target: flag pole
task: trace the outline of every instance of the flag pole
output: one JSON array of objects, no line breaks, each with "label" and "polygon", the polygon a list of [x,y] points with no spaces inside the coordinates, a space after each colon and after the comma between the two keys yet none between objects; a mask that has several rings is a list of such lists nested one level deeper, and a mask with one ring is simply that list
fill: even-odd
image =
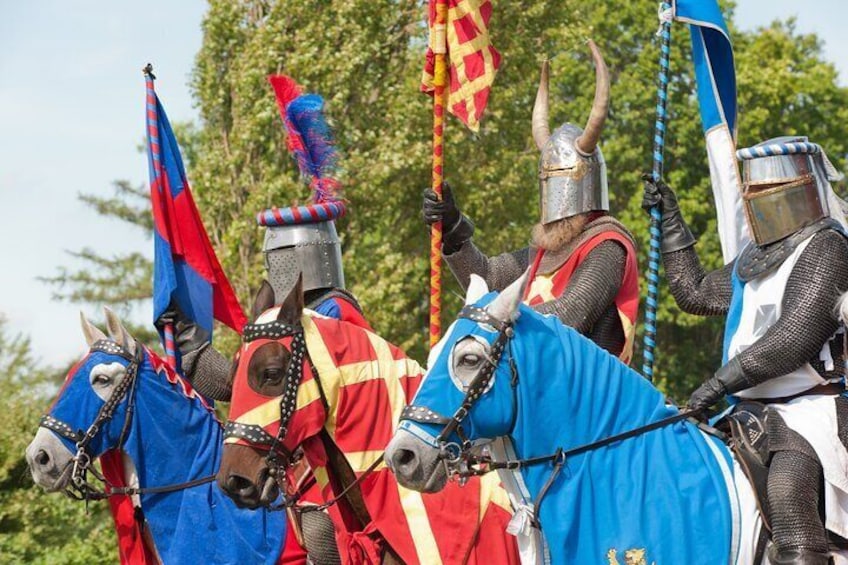
[{"label": "flag pole", "polygon": [[[158,118],[154,85],[155,77],[152,64],[148,63],[142,70],[145,77],[146,89],[146,112],[147,132],[149,148],[152,156],[152,168],[157,191],[161,182],[161,144],[159,138]],[[163,329],[163,346],[165,351],[167,364],[173,369],[177,371],[177,364],[173,322],[166,322]]]},{"label": "flag pole", "polygon": [[[446,35],[447,0],[435,0],[435,20],[430,37],[430,47],[434,55],[434,63],[433,130],[432,177],[432,189],[441,200],[442,195],[444,150],[445,96],[447,80],[446,54],[447,50]],[[430,349],[439,342],[441,330],[441,288],[442,268],[441,257],[442,235],[442,221],[432,225],[430,240],[430,298],[429,321],[429,343]]]},{"label": "flag pole", "polygon": [[[643,340],[643,362],[642,373],[649,381],[653,381],[653,367],[655,358],[657,309],[658,305],[659,269],[662,236],[661,225],[661,215],[659,204],[650,208],[650,234],[648,284],[646,303],[645,328]],[[664,150],[667,116],[667,97],[669,76],[670,37],[672,16],[672,6],[666,1],[661,1],[659,8],[660,27],[658,33],[660,40],[660,51],[655,130],[654,139],[652,177],[657,182],[662,178],[664,159]]]}]

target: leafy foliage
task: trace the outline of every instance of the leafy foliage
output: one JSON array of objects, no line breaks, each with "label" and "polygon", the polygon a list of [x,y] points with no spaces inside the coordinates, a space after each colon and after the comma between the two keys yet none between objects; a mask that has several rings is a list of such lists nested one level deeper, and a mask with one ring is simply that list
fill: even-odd
[{"label": "leafy foliage", "polygon": [[[425,354],[428,265],[427,231],[419,217],[420,191],[428,185],[431,130],[430,100],[417,92],[424,43],[423,8],[418,2],[241,2],[212,1],[204,23],[204,42],[197,58],[192,84],[202,119],[192,176],[197,200],[223,263],[240,296],[246,298],[262,277],[261,230],[254,225],[253,214],[271,205],[285,206],[309,195],[284,147],[284,135],[265,76],[283,72],[324,97],[343,157],[343,178],[352,213],[340,223],[348,282],[378,331],[422,359]],[[643,254],[648,242],[647,220],[640,208],[640,172],[650,169],[657,71],[656,13],[640,2],[588,3],[565,2],[498,2],[490,23],[491,38],[504,56],[479,136],[472,135],[451,119],[447,131],[446,172],[462,209],[476,224],[475,241],[491,254],[525,245],[537,216],[536,151],[530,135],[530,114],[542,58],[552,60],[552,126],[567,120],[583,125],[592,103],[594,74],[584,39],[590,36],[600,45],[612,74],[612,107],[602,143],[608,165],[612,209],[634,232]],[[791,19],[753,32],[739,32],[732,27],[732,4],[726,11],[736,47],[740,105],[739,142],[744,145],[785,133],[806,133],[837,157],[846,154],[846,89],[837,85],[834,65],[824,62],[818,37],[798,34]],[[678,23],[673,32],[666,177],[680,194],[682,211],[700,238],[699,253],[708,270],[721,264],[705,149],[695,94],[688,34]],[[680,401],[719,366],[723,321],[683,315],[663,288],[659,313],[659,384]],[[446,270],[446,319],[459,309],[458,287]]]}]

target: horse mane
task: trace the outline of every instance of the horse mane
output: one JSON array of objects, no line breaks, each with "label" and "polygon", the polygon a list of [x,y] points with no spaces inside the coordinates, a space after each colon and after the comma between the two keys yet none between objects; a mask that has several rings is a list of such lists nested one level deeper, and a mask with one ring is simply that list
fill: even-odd
[{"label": "horse mane", "polygon": [[208,411],[218,420],[214,407],[203,395],[199,394],[189,381],[184,376],[179,374],[164,360],[150,348],[143,345],[145,353],[153,371],[171,385],[173,389],[189,400],[198,400],[204,408]]}]

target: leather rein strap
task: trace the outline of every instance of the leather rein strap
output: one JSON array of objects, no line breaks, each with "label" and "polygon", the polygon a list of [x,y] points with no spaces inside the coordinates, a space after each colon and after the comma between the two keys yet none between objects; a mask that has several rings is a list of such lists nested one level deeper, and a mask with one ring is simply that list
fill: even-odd
[{"label": "leather rein strap", "polygon": [[[111,421],[124,398],[129,395],[125,417],[117,447],[122,448],[128,434],[135,410],[135,401],[139,368],[143,361],[144,347],[136,341],[134,355],[111,340],[100,340],[91,345],[91,350],[119,356],[129,361],[124,378],[114,389],[99,411],[95,419],[85,432],[79,430],[75,431],[66,423],[49,414],[42,416],[39,426],[48,429],[73,442],[77,450],[72,462],[73,466],[69,484],[64,493],[71,498],[84,501],[104,499],[113,496],[119,496],[169,493],[209,483],[215,481],[215,476],[211,475],[185,482],[155,487],[118,487],[110,484],[104,476],[92,466],[93,459],[89,451],[89,445],[97,435],[105,424]],[[88,481],[87,476],[89,472],[103,485],[102,489]]]},{"label": "leather rein strap", "polygon": [[[523,467],[552,463],[552,472],[538,494],[534,506],[534,522],[538,527],[538,512],[545,495],[555,481],[568,458],[588,452],[656,430],[693,417],[703,412],[703,410],[685,410],[675,415],[596,441],[565,450],[559,447],[553,454],[517,460],[495,461],[488,456],[477,456],[472,453],[472,444],[460,426],[475,403],[488,388],[503,354],[514,334],[512,322],[503,322],[494,318],[485,309],[467,305],[461,311],[458,317],[471,320],[494,327],[499,333],[491,349],[490,361],[475,377],[467,390],[461,406],[450,419],[424,407],[408,405],[402,412],[401,419],[424,424],[444,425],[443,429],[435,440],[440,450],[439,456],[445,461],[449,473],[463,480],[471,476],[479,476],[498,469],[517,470]],[[517,386],[518,376],[514,359],[510,357],[513,387]],[[458,446],[448,440],[455,431],[462,444]]]}]

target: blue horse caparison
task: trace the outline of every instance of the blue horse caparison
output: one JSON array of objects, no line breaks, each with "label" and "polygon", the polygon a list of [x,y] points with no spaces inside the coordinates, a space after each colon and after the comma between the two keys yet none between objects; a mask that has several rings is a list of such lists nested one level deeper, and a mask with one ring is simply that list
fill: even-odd
[{"label": "blue horse caparison", "polygon": [[[616,563],[616,553],[624,562],[625,552],[634,549],[649,564],[694,564],[713,565],[735,562],[740,539],[732,524],[738,524],[739,509],[733,480],[747,481],[744,477],[734,477],[732,459],[726,447],[686,421],[569,458],[543,500],[538,515],[553,563]],[[520,459],[542,456],[597,441],[676,414],[678,409],[667,405],[662,394],[640,375],[572,329],[521,304],[512,337],[498,365],[492,388],[479,398],[461,425],[469,440],[509,436]],[[468,319],[459,319],[445,337],[412,404],[450,417],[465,398],[449,365],[456,344],[469,336],[492,345],[497,335],[495,329]],[[553,467],[548,463],[522,468],[520,472],[533,500],[550,477]],[[415,443],[425,450],[433,450],[421,437],[436,438],[442,426],[404,421],[397,436],[412,428]],[[508,358],[512,357],[518,372],[517,382],[513,388]],[[482,307],[491,302],[496,295],[490,293],[476,304]]]},{"label": "blue horse caparison", "polygon": [[[223,441],[222,426],[207,403],[177,376],[153,353],[145,348],[142,362],[139,366],[135,393],[135,408],[122,449],[134,465],[141,488],[175,484],[214,475],[220,464]],[[141,507],[156,551],[164,563],[276,563],[282,551],[286,528],[285,513],[239,509],[213,482],[170,493],[141,495]],[[69,374],[65,384],[49,414],[75,429],[86,430],[104,402],[93,390],[89,377],[96,366],[118,364],[125,367],[130,363],[124,357],[93,349]],[[111,419],[90,443],[90,453],[97,458],[117,445],[127,412],[126,396]],[[77,450],[72,442],[62,436],[61,441],[73,453]]]}]

